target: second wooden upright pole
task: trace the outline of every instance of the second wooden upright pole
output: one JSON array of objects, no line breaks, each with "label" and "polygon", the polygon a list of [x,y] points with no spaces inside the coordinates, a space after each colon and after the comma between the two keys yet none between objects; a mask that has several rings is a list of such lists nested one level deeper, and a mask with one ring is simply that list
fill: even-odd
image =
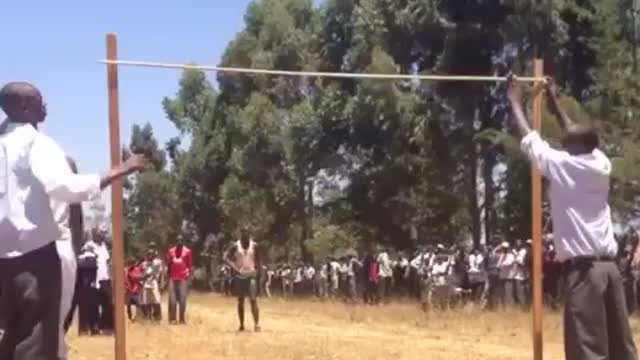
[{"label": "second wooden upright pole", "polygon": [[[124,268],[123,213],[123,181],[119,179],[113,182],[111,187],[112,209],[112,250],[113,298],[115,337],[115,360],[126,360],[126,331],[124,299],[125,301]],[[121,161],[120,134],[119,105],[118,70],[118,64],[110,64],[107,66],[108,78],[109,122],[111,166],[114,167],[119,165]],[[108,33],[106,38],[107,48],[107,59],[112,60],[117,60],[117,36],[113,33]]]},{"label": "second wooden upright pole", "polygon": [[[532,164],[531,174],[532,182],[532,246],[533,261],[532,266],[532,274],[533,332],[533,360],[543,360],[543,339],[542,322],[543,304],[542,281],[542,259],[543,255],[542,236],[542,184],[540,171]],[[540,133],[542,129],[542,103],[543,91],[538,91],[535,96],[533,103],[533,129]],[[544,74],[543,65],[543,60],[537,58],[534,63],[534,76],[537,78],[543,78]],[[537,86],[543,85],[538,82]]]}]

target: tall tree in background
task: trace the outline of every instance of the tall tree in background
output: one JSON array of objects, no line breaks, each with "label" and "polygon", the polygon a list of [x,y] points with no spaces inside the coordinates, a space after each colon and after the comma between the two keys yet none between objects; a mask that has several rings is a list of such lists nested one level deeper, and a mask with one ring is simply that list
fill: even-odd
[{"label": "tall tree in background", "polygon": [[[450,243],[468,239],[473,241],[522,238],[531,236],[530,167],[509,131],[509,113],[501,84],[337,79],[218,73],[215,87],[201,71],[188,70],[182,76],[176,95],[163,101],[165,112],[180,134],[164,145],[171,163],[153,137],[150,126],[134,128],[130,149],[142,149],[153,157],[157,171],[134,178],[127,202],[128,238],[132,244],[168,241],[179,219],[184,218],[196,225],[199,251],[207,237],[215,234],[220,251],[240,224],[248,224],[275,256],[311,258],[316,254],[326,256],[346,247],[371,247],[381,243],[400,250],[437,242]],[[553,75],[564,90],[561,101],[577,120],[595,120],[604,133],[604,150],[614,158],[614,178],[611,199],[616,218],[622,221],[637,217],[639,144],[638,103],[640,92],[635,54],[635,21],[624,8],[633,1],[601,0],[528,1],[328,0],[317,4],[310,0],[254,0],[246,11],[244,29],[228,44],[221,65],[269,69],[424,74],[504,75],[510,69],[519,74],[531,73],[534,57],[545,58],[547,74]],[[545,136],[555,139],[560,133],[551,115],[545,113],[543,123]],[[152,229],[146,218],[162,230]]]}]

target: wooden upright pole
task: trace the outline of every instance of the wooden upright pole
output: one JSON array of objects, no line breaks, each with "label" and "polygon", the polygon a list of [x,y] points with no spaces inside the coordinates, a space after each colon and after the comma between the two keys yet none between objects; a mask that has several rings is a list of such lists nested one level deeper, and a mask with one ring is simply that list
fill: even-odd
[{"label": "wooden upright pole", "polygon": [[[112,257],[113,293],[115,336],[115,360],[126,360],[126,334],[124,306],[125,293],[124,288],[124,267],[123,218],[123,185],[121,180],[117,180],[112,183],[111,189],[112,205]],[[107,66],[108,80],[109,118],[110,148],[111,163],[112,167],[119,165],[121,161],[120,134],[118,77],[118,64],[110,64]],[[107,48],[107,59],[112,60],[117,60],[117,36],[113,33],[108,33],[106,38]]]},{"label": "wooden upright pole", "polygon": [[[532,266],[533,296],[533,344],[534,360],[543,360],[543,343],[542,320],[543,305],[542,282],[542,258],[543,254],[542,247],[542,184],[540,171],[532,164],[532,242],[533,262]],[[533,129],[541,133],[542,125],[542,101],[543,91],[538,91],[535,96],[533,104]],[[543,60],[537,58],[534,63],[534,76],[541,79],[544,75]],[[542,84],[538,83],[536,85],[540,86]]]}]

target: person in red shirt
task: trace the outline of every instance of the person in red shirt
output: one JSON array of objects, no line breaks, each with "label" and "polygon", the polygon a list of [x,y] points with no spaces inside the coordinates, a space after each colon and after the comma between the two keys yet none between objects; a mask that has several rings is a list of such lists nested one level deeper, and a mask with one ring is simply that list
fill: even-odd
[{"label": "person in red shirt", "polygon": [[179,323],[184,324],[185,318],[187,299],[189,287],[189,282],[192,274],[193,266],[192,251],[183,244],[182,239],[179,239],[176,245],[169,250],[167,256],[167,268],[169,276],[169,323],[176,323],[176,308],[179,307]]},{"label": "person in red shirt", "polygon": [[[140,293],[143,276],[140,266],[140,262],[133,258],[128,261],[128,265],[125,270],[126,292],[127,297],[126,299],[128,320],[134,321],[140,305]],[[136,310],[135,316],[132,310],[134,306]]]}]

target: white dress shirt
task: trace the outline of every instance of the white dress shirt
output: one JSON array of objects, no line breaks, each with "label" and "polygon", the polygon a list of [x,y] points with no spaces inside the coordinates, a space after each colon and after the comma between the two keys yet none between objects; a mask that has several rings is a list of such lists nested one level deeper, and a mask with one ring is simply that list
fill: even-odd
[{"label": "white dress shirt", "polygon": [[615,256],[617,252],[617,243],[615,242],[610,209],[608,204],[609,180],[612,167],[611,163],[604,153],[597,149],[588,154],[574,156],[567,152],[553,149],[540,136],[537,132],[532,132],[522,139],[521,147],[550,183],[551,216],[554,224],[554,241],[557,252],[557,257],[561,261],[580,256]]},{"label": "white dress shirt", "polygon": [[378,257],[377,260],[379,264],[379,277],[386,278],[392,277],[393,276],[393,272],[392,268],[391,261],[388,254],[385,252],[381,252]]},{"label": "white dress shirt", "polygon": [[499,278],[502,280],[514,280],[515,278],[517,268],[516,255],[512,250],[509,249],[504,251],[500,251],[498,254],[498,259],[497,266],[499,273]]},{"label": "white dress shirt", "polygon": [[514,276],[515,280],[524,280],[528,279],[528,274],[529,272],[527,268],[525,263],[527,255],[527,248],[522,248],[516,251],[516,271]]},{"label": "white dress shirt", "polygon": [[63,150],[54,140],[39,132],[30,124],[9,123],[4,133],[0,134],[0,233],[2,237],[0,244],[0,258],[14,258],[42,247],[57,240],[70,239],[70,233],[68,225],[68,204],[87,201],[100,195],[100,175],[79,175],[72,172]]},{"label": "white dress shirt", "polygon": [[110,254],[108,249],[105,243],[97,244],[96,243],[97,266],[97,271],[96,280],[99,284],[100,281],[107,281],[111,279],[111,267],[109,266],[110,258]]}]

